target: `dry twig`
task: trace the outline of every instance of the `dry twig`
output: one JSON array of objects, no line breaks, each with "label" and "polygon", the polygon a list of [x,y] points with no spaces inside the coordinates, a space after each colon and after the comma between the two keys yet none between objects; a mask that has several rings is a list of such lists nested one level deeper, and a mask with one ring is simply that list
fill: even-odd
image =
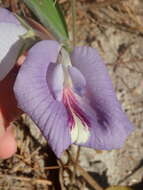
[{"label": "dry twig", "polygon": [[49,180],[45,179],[38,179],[34,178],[22,177],[14,176],[12,175],[0,174],[0,178],[4,178],[13,179],[19,180],[27,182],[35,183],[36,185],[36,183],[40,184],[47,185],[51,186],[52,184],[53,183]]}]

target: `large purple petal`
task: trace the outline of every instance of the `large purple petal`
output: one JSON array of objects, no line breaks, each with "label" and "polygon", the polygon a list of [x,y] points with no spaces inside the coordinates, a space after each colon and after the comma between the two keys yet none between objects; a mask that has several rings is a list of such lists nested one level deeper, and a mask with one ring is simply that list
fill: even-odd
[{"label": "large purple petal", "polygon": [[117,148],[121,147],[124,142],[126,138],[132,130],[132,126],[124,112],[123,112],[114,92],[111,81],[108,74],[107,70],[101,58],[95,49],[88,47],[78,47],[74,49],[74,50],[71,56],[73,66],[77,67],[81,71],[84,76],[86,80],[88,97],[91,105],[94,109],[96,113],[94,120],[91,120],[91,124],[90,133],[91,135],[89,141],[83,145],[98,149],[109,149]]},{"label": "large purple petal", "polygon": [[48,140],[48,142],[58,157],[59,157],[64,150],[70,145],[71,141],[70,137],[70,133],[68,125],[68,121],[67,112],[63,104],[55,99],[52,95],[49,89],[47,77],[48,69],[51,64],[56,63],[57,59],[60,49],[60,45],[56,41],[52,41],[42,41],[33,46],[29,52],[27,57],[18,74],[14,87],[15,94],[20,108],[29,115],[38,126]]},{"label": "large purple petal", "polygon": [[14,13],[12,13],[6,9],[4,8],[0,8],[0,22],[2,22],[7,23],[5,22],[12,23],[18,25],[20,25],[19,21],[17,19],[13,14]]}]

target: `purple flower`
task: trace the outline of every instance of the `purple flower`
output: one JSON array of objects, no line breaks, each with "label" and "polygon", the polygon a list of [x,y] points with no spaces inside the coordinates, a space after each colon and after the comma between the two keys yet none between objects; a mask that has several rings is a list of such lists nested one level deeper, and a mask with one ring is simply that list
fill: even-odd
[{"label": "purple flower", "polygon": [[121,147],[132,129],[132,126],[126,116],[121,109],[120,105],[116,98],[107,70],[101,58],[95,49],[88,47],[76,47],[69,58],[58,42],[48,40],[50,41],[42,41],[33,46],[29,51],[25,62],[22,66],[17,77],[14,88],[15,93],[19,106],[23,110],[33,119],[47,139],[54,152],[59,158],[63,151],[69,147],[72,143],[97,149],[104,149],[109,150]]},{"label": "purple flower", "polygon": [[[108,150],[119,148],[122,146],[126,138],[132,130],[132,126],[124,112],[123,112],[114,92],[107,70],[101,58],[95,49],[88,47],[75,47],[70,56],[62,46],[56,41],[47,40],[36,43],[29,51],[25,61],[21,67],[14,86],[14,91],[20,108],[31,117],[43,133],[52,149],[59,158],[62,152],[69,147],[72,143],[97,149]],[[0,23],[2,17],[0,8]]]}]

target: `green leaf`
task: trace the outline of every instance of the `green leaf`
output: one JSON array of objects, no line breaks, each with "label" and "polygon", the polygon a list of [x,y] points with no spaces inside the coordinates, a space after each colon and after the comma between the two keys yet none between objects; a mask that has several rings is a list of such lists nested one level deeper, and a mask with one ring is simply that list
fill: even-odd
[{"label": "green leaf", "polygon": [[124,186],[115,186],[111,187],[109,187],[105,190],[134,190],[132,188]]},{"label": "green leaf", "polygon": [[52,0],[23,0],[31,10],[38,18],[42,24],[46,27],[55,35],[56,39],[63,43],[65,43],[68,39],[68,34],[66,25],[63,14],[62,13],[58,5]]}]

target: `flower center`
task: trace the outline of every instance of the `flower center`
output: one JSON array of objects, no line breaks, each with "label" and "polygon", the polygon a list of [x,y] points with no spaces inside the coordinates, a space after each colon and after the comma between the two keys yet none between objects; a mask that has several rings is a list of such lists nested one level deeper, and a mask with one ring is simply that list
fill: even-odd
[{"label": "flower center", "polygon": [[86,117],[85,114],[79,106],[76,97],[70,88],[64,88],[63,96],[63,100],[64,104],[67,109],[67,110],[69,117],[69,122],[71,130],[71,137],[72,143],[76,143],[81,144],[86,143],[90,135],[89,128],[89,122]]},{"label": "flower center", "polygon": [[[58,101],[62,102],[65,106],[67,110],[69,119],[69,123],[72,143],[83,144],[87,142],[89,138],[90,134],[89,129],[90,124],[88,118],[87,120],[87,116],[83,110],[79,100],[84,101],[82,98],[85,94],[86,85],[86,81],[84,77],[80,71],[75,67],[71,65],[71,63],[70,58],[68,54],[63,54],[65,55],[60,55],[56,64],[52,65],[53,66],[52,75],[50,68],[48,75],[51,75],[49,83],[54,98]],[[62,51],[61,50],[61,54],[66,52]]]}]

